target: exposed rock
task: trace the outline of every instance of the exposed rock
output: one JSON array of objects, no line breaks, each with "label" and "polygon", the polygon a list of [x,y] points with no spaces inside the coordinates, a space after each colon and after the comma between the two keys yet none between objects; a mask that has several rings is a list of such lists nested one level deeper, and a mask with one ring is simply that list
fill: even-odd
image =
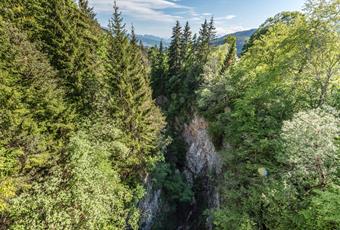
[{"label": "exposed rock", "polygon": [[[217,190],[215,181],[222,169],[222,162],[210,138],[207,130],[208,124],[202,117],[195,115],[189,125],[185,125],[183,135],[184,140],[188,143],[189,148],[186,154],[186,169],[184,173],[188,183],[193,187],[199,187],[200,194],[195,194],[195,200],[196,206],[203,205],[199,203],[206,203],[205,206],[199,209],[214,209],[218,208],[220,203],[219,194]],[[212,229],[212,221],[211,217],[207,217],[205,229]],[[204,202],[198,199],[205,198]]]},{"label": "exposed rock", "polygon": [[[203,118],[195,114],[190,123],[184,126],[182,136],[188,146],[188,149],[186,155],[186,160],[184,174],[188,183],[193,189],[195,193],[194,197],[190,205],[190,208],[185,217],[183,217],[184,223],[176,228],[179,229],[212,229],[212,218],[208,217],[204,222],[196,220],[202,220],[202,215],[204,210],[218,208],[220,199],[216,186],[216,179],[221,172],[222,169],[221,160],[210,138],[207,130],[208,124]],[[151,179],[148,176],[145,181],[147,191],[144,199],[140,202],[139,207],[141,211],[141,220],[140,225],[142,230],[150,230],[155,222],[155,218],[162,212],[164,211],[164,205],[161,205],[161,190],[153,188]]]},{"label": "exposed rock", "polygon": [[154,189],[151,181],[150,176],[147,176],[145,180],[146,189],[146,193],[143,199],[139,204],[139,208],[141,212],[140,229],[143,230],[149,230],[151,229],[154,222],[154,219],[157,215],[159,211],[160,207],[160,203],[161,189]]},{"label": "exposed rock", "polygon": [[167,97],[160,95],[162,96],[158,96],[156,99],[156,104],[161,107],[167,104],[168,102],[168,101]]},{"label": "exposed rock", "polygon": [[208,126],[207,122],[201,117],[196,114],[189,125],[185,125],[183,135],[184,138],[189,147],[188,151],[186,155],[186,164],[188,172],[194,179],[200,175],[209,173],[212,174],[220,174],[221,170],[221,160],[210,138],[207,130]]}]

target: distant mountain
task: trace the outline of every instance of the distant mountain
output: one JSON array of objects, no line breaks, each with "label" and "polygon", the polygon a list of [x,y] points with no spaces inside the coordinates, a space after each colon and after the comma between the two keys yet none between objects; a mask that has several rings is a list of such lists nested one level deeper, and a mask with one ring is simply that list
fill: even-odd
[{"label": "distant mountain", "polygon": [[170,39],[163,38],[152,35],[136,35],[137,39],[141,41],[142,41],[143,45],[147,47],[151,47],[157,45],[157,47],[160,43],[160,41],[163,41],[163,45],[166,47],[168,47],[170,44]]},{"label": "distant mountain", "polygon": [[213,41],[213,45],[217,46],[225,43],[225,40],[227,36],[235,36],[237,39],[236,44],[237,42],[237,51],[239,55],[242,51],[242,49],[245,44],[250,37],[254,34],[257,29],[251,29],[249,30],[236,32],[236,33],[229,34],[216,39]]},{"label": "distant mountain", "polygon": [[[224,44],[227,36],[236,36],[237,40],[237,48],[238,54],[240,54],[244,45],[249,38],[254,34],[257,29],[250,29],[252,30],[241,31],[223,36],[215,39],[212,43],[213,45],[218,46]],[[162,38],[157,36],[151,35],[136,35],[138,40],[142,41],[143,45],[147,47],[151,47],[157,45],[157,47],[162,39],[164,47],[169,47],[170,45],[171,40],[166,38]]]}]

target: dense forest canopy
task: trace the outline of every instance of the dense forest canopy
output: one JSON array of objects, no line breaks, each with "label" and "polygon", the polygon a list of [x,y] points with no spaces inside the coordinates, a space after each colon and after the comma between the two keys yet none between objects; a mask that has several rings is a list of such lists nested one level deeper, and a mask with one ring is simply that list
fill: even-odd
[{"label": "dense forest canopy", "polygon": [[[212,46],[217,34],[213,18],[205,19],[197,35],[192,32],[189,22],[181,24],[178,20],[173,28],[170,46],[166,49],[162,42],[156,47],[146,48],[138,40],[133,27],[127,29],[117,1],[114,5],[108,29],[101,28],[87,0],[1,0],[0,5],[0,229],[241,229],[301,229],[330,230],[340,228],[340,137],[340,38],[339,34],[340,0],[307,0],[303,12],[283,12],[269,19],[260,26],[244,47],[241,56],[237,56],[237,42],[235,37],[229,35],[221,46]],[[188,179],[187,153],[190,148],[183,134],[193,119],[199,117],[206,123],[209,138],[221,159],[222,171],[218,176],[212,173],[192,182]],[[157,212],[151,221],[142,204],[154,191],[158,191]],[[211,186],[218,191],[218,205],[212,209],[207,203],[203,188]]]}]

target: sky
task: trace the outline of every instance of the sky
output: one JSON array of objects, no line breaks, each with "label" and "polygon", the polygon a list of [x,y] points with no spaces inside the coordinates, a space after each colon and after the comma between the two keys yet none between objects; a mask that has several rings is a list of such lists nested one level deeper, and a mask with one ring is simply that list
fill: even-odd
[{"label": "sky", "polygon": [[[285,11],[302,10],[304,5],[305,0],[117,0],[117,4],[122,12],[127,27],[134,25],[137,34],[146,34],[158,36],[165,38],[170,38],[172,29],[177,19],[183,24],[188,20],[195,34],[203,22],[205,18],[214,17],[218,36],[239,31],[256,28],[264,22],[268,18],[280,12]],[[112,14],[113,0],[89,0],[90,5],[94,8],[99,22],[103,27],[107,27],[109,19]]]}]

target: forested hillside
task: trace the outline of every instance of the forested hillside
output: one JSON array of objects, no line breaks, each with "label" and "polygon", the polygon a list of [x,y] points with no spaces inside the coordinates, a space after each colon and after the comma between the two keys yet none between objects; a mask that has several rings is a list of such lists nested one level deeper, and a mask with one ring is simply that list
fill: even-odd
[{"label": "forested hillside", "polygon": [[126,26],[118,4],[114,3],[108,29],[102,29],[96,19],[96,15],[87,0],[1,0],[0,5],[0,229],[201,229],[251,230],[302,229],[331,230],[340,228],[340,137],[340,34],[340,0],[307,0],[304,12],[283,12],[269,19],[251,36],[239,58],[237,54],[237,39],[229,35],[221,46],[211,46],[216,35],[213,17],[204,21],[197,35],[193,33],[188,22],[184,24],[177,22],[173,28],[170,48],[165,48],[162,43],[152,48],[143,47],[132,28]]},{"label": "forested hillside", "polygon": [[111,229],[138,228],[139,214],[136,204],[143,196],[143,181],[149,171],[161,156],[160,151],[162,140],[161,131],[164,125],[164,118],[152,99],[152,91],[150,87],[149,70],[144,56],[135,39],[128,40],[128,35],[117,7],[115,7],[109,27],[109,32],[102,30],[94,18],[94,12],[88,6],[87,1],[80,1],[78,6],[71,0],[46,1],[42,0],[1,1],[0,32],[1,80],[0,107],[0,164],[1,168],[0,181],[0,229]]}]

